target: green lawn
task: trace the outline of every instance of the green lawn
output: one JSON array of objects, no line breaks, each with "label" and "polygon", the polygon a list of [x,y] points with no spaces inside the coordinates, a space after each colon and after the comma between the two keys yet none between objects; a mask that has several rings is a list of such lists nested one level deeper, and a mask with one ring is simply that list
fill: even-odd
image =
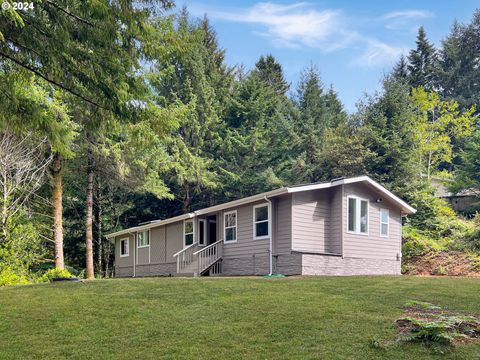
[{"label": "green lawn", "polygon": [[480,343],[463,345],[446,355],[437,354],[417,344],[398,345],[384,350],[370,347],[370,339],[391,339],[396,332],[392,322],[402,315],[401,306],[408,300],[415,299],[434,303],[450,309],[480,312],[480,279],[465,278],[364,277],[314,277],[308,278],[191,278],[187,279],[169,278],[98,280],[93,282],[30,286],[0,289],[0,359],[64,358],[85,359],[133,359],[137,358],[208,359],[430,359],[480,359]]}]

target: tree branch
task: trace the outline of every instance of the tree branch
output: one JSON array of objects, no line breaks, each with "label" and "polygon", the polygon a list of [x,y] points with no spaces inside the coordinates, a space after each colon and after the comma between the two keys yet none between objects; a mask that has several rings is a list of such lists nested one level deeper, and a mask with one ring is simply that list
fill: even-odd
[{"label": "tree branch", "polygon": [[94,26],[92,23],[74,14],[69,12],[63,8],[52,2],[47,0],[46,3],[47,4],[52,6],[61,11],[67,15],[83,23],[92,27]]},{"label": "tree branch", "polygon": [[4,56],[3,57],[32,72],[46,81],[60,88],[81,99],[94,106],[101,108],[105,110],[110,111],[110,110],[91,100],[77,92],[71,89],[56,81],[49,78],[36,69],[28,65],[24,64],[20,61],[11,56],[0,51],[0,56]]}]

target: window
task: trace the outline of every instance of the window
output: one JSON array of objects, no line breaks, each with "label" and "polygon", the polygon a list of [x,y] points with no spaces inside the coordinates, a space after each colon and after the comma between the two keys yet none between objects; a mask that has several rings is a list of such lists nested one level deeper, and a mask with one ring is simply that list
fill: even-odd
[{"label": "window", "polygon": [[127,238],[125,238],[120,240],[120,257],[125,257],[129,256],[129,239]]},{"label": "window", "polygon": [[193,220],[188,220],[184,221],[184,243],[185,247],[193,244],[194,242],[194,224]]},{"label": "window", "polygon": [[207,225],[206,227],[207,221],[204,219],[199,219],[199,245],[205,245],[206,238],[207,236]]},{"label": "window", "polygon": [[368,234],[368,200],[363,199],[355,197],[348,197],[348,232],[356,233],[361,234]]},{"label": "window", "polygon": [[149,230],[145,230],[147,231],[138,232],[137,234],[137,238],[138,248],[144,247],[148,247],[150,244],[150,239],[149,234],[150,236]]},{"label": "window", "polygon": [[388,236],[389,232],[389,210],[387,209],[381,209],[380,212],[380,235],[386,237]]},{"label": "window", "polygon": [[254,225],[254,238],[258,239],[269,238],[269,223],[270,213],[268,205],[258,205],[253,207]]},{"label": "window", "polygon": [[224,213],[224,235],[225,237],[224,242],[227,243],[232,242],[236,242],[237,240],[237,211],[232,211]]}]

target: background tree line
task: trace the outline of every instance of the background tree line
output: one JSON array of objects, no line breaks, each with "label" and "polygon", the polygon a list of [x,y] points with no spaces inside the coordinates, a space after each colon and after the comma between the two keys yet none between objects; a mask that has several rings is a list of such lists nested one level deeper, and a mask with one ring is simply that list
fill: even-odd
[{"label": "background tree line", "polygon": [[0,163],[2,194],[2,231],[0,237],[0,270],[24,279],[52,262],[60,270],[67,264],[76,269],[85,269],[86,277],[112,274],[112,247],[103,237],[106,233],[147,221],[171,216],[286,185],[329,180],[336,177],[368,174],[421,209],[411,222],[420,228],[440,214],[427,180],[434,174],[455,178],[455,190],[480,188],[479,162],[480,132],[476,121],[480,90],[480,11],[475,12],[470,24],[455,23],[438,50],[428,40],[424,28],[419,29],[416,46],[406,57],[402,57],[383,81],[382,91],[362,98],[355,113],[347,114],[334,89],[322,83],[319,69],[312,65],[304,70],[297,84],[287,83],[281,66],[272,55],[261,55],[253,70],[227,64],[215,33],[207,18],[192,19],[185,8],[174,13],[171,1],[107,1],[89,2],[64,0],[56,2],[37,1],[33,12],[2,11],[0,26],[0,101],[2,105],[0,153],[20,160]]}]

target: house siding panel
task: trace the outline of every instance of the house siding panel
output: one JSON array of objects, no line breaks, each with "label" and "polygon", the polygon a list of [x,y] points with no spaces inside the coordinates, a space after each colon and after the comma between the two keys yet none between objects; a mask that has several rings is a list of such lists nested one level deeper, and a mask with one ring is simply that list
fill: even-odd
[{"label": "house siding panel", "polygon": [[[347,201],[349,195],[357,196],[369,200],[369,218],[368,235],[352,234],[347,231],[347,221],[344,221],[344,256],[350,258],[375,259],[382,259],[397,260],[401,255],[401,214],[400,209],[393,204],[383,199],[378,204],[376,200],[382,198],[382,195],[369,187],[356,184],[345,185],[344,208],[344,212],[345,220],[347,217]],[[389,237],[384,237],[380,236],[380,208],[385,208],[389,210]]]},{"label": "house siding panel", "polygon": [[166,235],[166,240],[167,244],[166,249],[166,262],[168,263],[176,261],[173,255],[179,251],[183,249],[183,221],[173,223],[165,225],[167,226]]},{"label": "house siding panel", "polygon": [[292,250],[299,251],[328,252],[327,239],[329,239],[330,229],[330,195],[328,191],[320,191],[316,190],[293,194],[292,205]]},{"label": "house siding panel", "polygon": [[166,262],[166,226],[159,226],[161,227],[152,228],[150,234],[151,242],[150,247],[151,245],[150,251],[151,263],[155,264],[164,263]]}]

